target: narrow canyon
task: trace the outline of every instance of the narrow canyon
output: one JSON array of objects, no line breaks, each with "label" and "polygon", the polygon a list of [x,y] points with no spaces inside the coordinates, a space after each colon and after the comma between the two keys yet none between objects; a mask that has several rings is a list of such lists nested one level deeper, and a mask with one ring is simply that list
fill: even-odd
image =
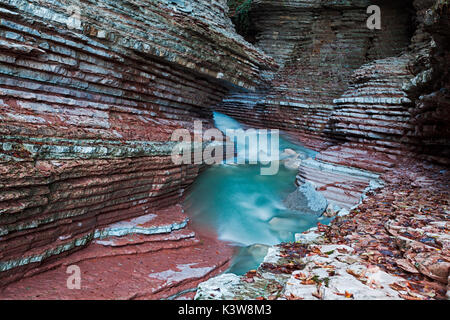
[{"label": "narrow canyon", "polygon": [[[450,4],[445,0],[0,0],[0,300],[21,299],[291,299],[370,299],[441,300],[450,298]],[[276,176],[260,176],[260,165],[192,162],[176,164],[172,154],[179,141],[172,138],[180,130],[198,138],[198,123],[204,131],[217,129],[224,133],[223,146],[229,139],[226,129],[278,130],[281,134],[276,158],[270,160],[280,168]],[[380,28],[370,28],[370,7],[380,9]],[[81,282],[77,288],[72,276],[78,273]],[[198,151],[193,142],[188,149],[194,154]],[[226,156],[239,159],[240,153]]]}]

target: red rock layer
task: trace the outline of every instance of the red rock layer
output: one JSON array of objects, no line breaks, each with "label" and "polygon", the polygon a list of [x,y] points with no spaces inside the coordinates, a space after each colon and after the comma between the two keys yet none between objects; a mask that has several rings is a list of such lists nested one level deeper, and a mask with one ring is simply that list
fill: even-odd
[{"label": "red rock layer", "polygon": [[[198,172],[198,168],[194,166],[188,167],[173,166],[167,157],[145,157],[140,159],[67,161],[60,162],[50,161],[38,161],[34,167],[30,162],[18,165],[15,170],[2,174],[7,183],[2,193],[6,198],[2,203],[3,213],[1,217],[1,227],[2,235],[0,243],[2,268],[6,269],[0,275],[11,280],[29,270],[34,268],[44,260],[79,249],[90,242],[96,229],[116,221],[146,214],[179,201],[181,189],[192,183]],[[38,260],[33,263],[33,257]]]}]

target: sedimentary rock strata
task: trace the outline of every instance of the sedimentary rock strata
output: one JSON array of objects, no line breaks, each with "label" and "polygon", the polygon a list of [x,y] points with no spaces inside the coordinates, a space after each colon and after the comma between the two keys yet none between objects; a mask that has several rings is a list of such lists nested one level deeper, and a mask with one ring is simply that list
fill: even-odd
[{"label": "sedimentary rock strata", "polygon": [[[442,163],[447,163],[449,149],[448,136],[448,42],[448,5],[443,1],[416,1],[406,6],[402,1],[382,1],[374,3],[363,1],[292,1],[280,3],[268,0],[253,1],[250,14],[252,32],[256,35],[256,45],[275,58],[280,66],[279,71],[265,73],[266,83],[260,87],[256,95],[248,96],[233,91],[219,106],[222,112],[236,116],[252,125],[278,128],[293,132],[306,141],[311,137],[337,144],[347,143],[346,148],[379,155],[369,155],[364,158],[380,158],[380,161],[368,161],[379,167],[392,167],[381,162],[395,163],[399,154],[424,158]],[[366,8],[373,4],[380,5],[382,16],[382,30],[369,30],[366,25]]]},{"label": "sedimentary rock strata", "polygon": [[[260,69],[272,68],[276,63],[236,35],[227,14],[226,1],[59,1],[5,0],[0,5],[0,284],[10,283],[45,262],[50,262],[86,246],[93,240],[101,238],[108,225],[124,220],[149,215],[166,215],[164,209],[179,202],[183,190],[192,183],[201,168],[197,165],[173,165],[170,155],[174,144],[168,142],[173,131],[178,128],[193,129],[194,120],[199,120],[210,126],[211,106],[217,104],[231,87],[251,90],[259,81]],[[179,221],[175,219],[165,224],[174,226]],[[165,228],[163,233],[170,233],[173,229]]]},{"label": "sedimentary rock strata", "polygon": [[384,188],[376,193],[372,192],[363,201],[361,205],[350,211],[349,215],[337,218],[328,226],[321,225],[296,236],[297,243],[288,243],[270,248],[265,260],[258,268],[241,277],[234,275],[226,274],[211,279],[200,285],[196,298],[201,299],[290,299],[294,300],[351,299],[398,299],[417,300],[444,299],[448,294],[448,278],[450,270],[450,257],[448,248],[449,212],[449,171],[443,167],[423,164],[416,162],[401,163],[397,171],[385,173],[382,177],[386,182]]},{"label": "sedimentary rock strata", "polygon": [[300,186],[309,183],[313,185],[315,189],[321,193],[335,208],[336,213],[342,209],[348,210],[359,204],[364,194],[371,189],[377,188],[380,184],[378,175],[370,172],[332,164],[324,162],[320,162],[311,159],[303,161],[299,169],[299,173],[296,180],[296,184]]},{"label": "sedimentary rock strata", "polygon": [[449,145],[448,140],[448,103],[447,62],[448,50],[447,46],[448,32],[443,32],[443,28],[448,30],[448,6],[439,1],[415,1],[417,28],[412,38],[409,52],[398,57],[391,57],[366,64],[354,72],[347,91],[338,99],[334,100],[335,106],[330,121],[331,128],[334,137],[341,137],[357,149],[355,142],[369,150],[388,155],[394,162],[397,155],[418,157],[446,164],[448,160]]},{"label": "sedimentary rock strata", "polygon": [[[402,2],[378,3],[387,17],[392,14],[391,25],[382,32],[373,32],[366,43],[366,32],[349,22],[363,18],[357,8],[369,5],[363,1],[353,3],[328,1],[325,7],[321,1],[291,1],[278,5],[273,1],[261,0],[252,8],[257,44],[273,56],[281,66],[279,72],[268,74],[266,87],[261,87],[259,102],[256,96],[249,99],[237,93],[230,94],[221,105],[223,112],[233,115],[232,103],[247,108],[248,112],[239,111],[239,116],[252,124],[276,127],[297,133],[297,137],[319,136],[322,140],[317,149],[321,152],[313,159],[301,162],[296,184],[312,183],[328,200],[343,208],[355,208],[332,222],[330,227],[320,226],[297,236],[298,243],[281,245],[270,249],[265,262],[243,277],[226,274],[199,285],[198,299],[257,299],[403,299],[416,300],[448,297],[449,256],[448,251],[448,170],[443,167],[405,163],[404,158],[421,158],[448,165],[448,20],[449,6],[445,1],[415,0],[411,9]],[[377,185],[378,176],[388,182],[380,194],[371,194],[357,207],[365,191]],[[345,47],[346,39],[352,39],[353,48]],[[364,170],[355,175],[348,166]],[[339,54],[344,47],[347,53],[338,62]],[[287,13],[289,8],[289,17],[280,19],[279,12]],[[331,19],[340,14],[353,19]],[[320,166],[342,170],[325,170]],[[332,145],[323,144],[323,139],[328,140]],[[386,46],[376,47],[384,42]]]},{"label": "sedimentary rock strata", "polygon": [[[448,80],[448,31],[448,5],[441,1],[414,1],[410,6],[398,1],[370,3],[363,1],[317,1],[292,1],[280,3],[268,0],[253,1],[250,16],[257,45],[273,57],[280,65],[278,72],[266,73],[266,84],[260,87],[258,92],[249,96],[237,92],[229,94],[219,106],[221,111],[236,116],[252,125],[279,128],[289,132],[309,147],[321,151],[315,159],[324,166],[328,163],[339,166],[353,167],[381,174],[395,167],[402,157],[418,157],[442,163],[448,163]],[[300,165],[298,184],[313,182],[328,198],[347,209],[359,203],[361,196],[370,183],[368,177],[342,176],[318,170],[305,162]],[[382,30],[368,30],[365,23],[367,18],[366,9],[369,4],[379,4],[382,15]]]},{"label": "sedimentary rock strata", "polygon": [[330,120],[333,133],[338,136],[342,136],[346,140],[362,144],[376,151],[393,154],[404,154],[405,149],[401,140],[411,128],[409,121],[411,117],[409,110],[411,101],[403,91],[402,87],[405,82],[411,78],[408,66],[410,59],[409,55],[399,57],[377,60],[358,69],[354,74],[350,85],[346,92],[338,99],[334,100],[335,106]]},{"label": "sedimentary rock strata", "polygon": [[[321,136],[330,132],[329,119],[334,109],[333,99],[338,98],[346,89],[354,71],[364,64],[375,59],[396,55],[406,48],[410,39],[410,12],[406,10],[402,2],[378,2],[382,9],[385,24],[382,30],[372,31],[366,27],[366,8],[373,3],[368,1],[293,1],[283,2],[262,0],[252,2],[250,15],[253,30],[256,34],[256,45],[272,56],[281,66],[277,73],[266,73],[267,86],[260,87],[260,100],[241,96],[237,93],[231,94],[219,108],[226,114],[242,116],[243,120],[253,124],[257,120],[261,125]],[[235,104],[241,107],[239,111],[232,108]]]},{"label": "sedimentary rock strata", "polygon": [[[1,299],[147,299],[174,298],[186,291],[188,294],[198,283],[226,270],[232,250],[224,244],[206,235],[197,235],[188,224],[188,219],[179,204],[159,211],[132,219],[124,220],[96,230],[90,237],[93,241],[88,247],[66,257],[59,256],[38,268],[34,268],[27,273],[27,277],[8,286],[1,293]],[[68,276],[67,271],[71,265],[80,268],[81,290],[72,290],[66,285]]]},{"label": "sedimentary rock strata", "polygon": [[413,129],[407,135],[412,148],[421,158],[440,163],[447,164],[450,152],[448,124],[450,119],[449,112],[449,64],[449,45],[450,11],[448,4],[444,1],[417,1],[413,2],[417,10],[418,26],[411,45],[414,56],[414,61],[411,66],[415,76],[410,82],[404,85],[404,89],[414,102],[410,122]]},{"label": "sedimentary rock strata", "polygon": [[[0,293],[1,298],[121,298],[125,299],[166,298],[189,293],[195,285],[226,268],[232,250],[210,237],[202,238],[192,230],[179,202],[185,189],[189,187],[203,168],[199,165],[174,165],[170,156],[175,142],[169,141],[174,130],[183,128],[193,132],[195,119],[210,127],[212,110],[224,112],[251,126],[283,129],[309,147],[321,152],[313,159],[286,164],[299,167],[298,187],[319,192],[320,214],[330,202],[342,216],[361,202],[366,192],[378,186],[378,176],[395,179],[387,173],[405,156],[449,164],[449,149],[449,7],[447,1],[415,0],[410,6],[401,1],[296,1],[254,0],[249,14],[255,46],[236,34],[228,15],[226,0],[197,1],[99,0],[3,0],[0,4],[0,288],[20,279]],[[259,285],[288,298],[374,298],[393,297],[392,289],[401,292],[398,298],[433,298],[443,296],[441,287],[448,286],[448,239],[439,234],[447,231],[448,211],[435,208],[429,220],[426,206],[414,202],[413,217],[393,203],[394,209],[376,206],[384,198],[370,198],[362,207],[375,213],[361,217],[356,208],[348,220],[337,219],[333,226],[302,235],[322,247],[294,247],[294,254],[320,256],[291,263],[271,257],[258,270],[265,280],[245,279],[252,291],[243,297],[254,297]],[[380,273],[391,289],[378,290],[363,282],[371,264],[380,264],[388,272],[406,272],[434,287],[412,294],[405,286]],[[75,263],[80,266],[92,297],[66,288],[66,267]],[[344,292],[341,278],[330,279],[331,291],[322,288],[323,269],[347,270],[345,281],[354,282],[355,293]],[[369,30],[366,25],[368,5],[380,5],[383,19],[381,30]],[[426,174],[413,181],[401,180],[400,190],[391,183],[388,190],[410,195],[406,189],[429,181]],[[374,253],[356,245],[346,250],[356,238],[371,248],[373,241],[380,245]],[[430,198],[436,193],[448,197],[442,186],[428,189]],[[279,281],[266,275],[280,272],[286,275]],[[239,287],[240,279],[224,277]],[[57,289],[42,294],[41,286]],[[406,219],[415,225],[411,228],[403,226]],[[419,190],[414,190],[412,201],[417,200]],[[383,193],[390,202],[398,201]],[[339,254],[321,252],[342,250]],[[337,233],[338,226],[348,228]],[[434,181],[444,181],[436,174]]]}]

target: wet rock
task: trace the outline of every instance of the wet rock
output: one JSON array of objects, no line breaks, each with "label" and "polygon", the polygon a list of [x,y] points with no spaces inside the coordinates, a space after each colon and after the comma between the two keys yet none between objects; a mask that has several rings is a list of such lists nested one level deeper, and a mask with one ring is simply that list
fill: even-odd
[{"label": "wet rock", "polygon": [[[195,234],[190,230],[180,230],[169,234],[151,235],[131,235],[124,237],[114,237],[105,239],[69,256],[59,258],[56,262],[46,264],[46,271],[30,273],[24,278],[5,287],[0,294],[1,300],[23,300],[27,299],[40,300],[84,300],[89,299],[124,300],[128,299],[139,300],[151,300],[175,298],[185,293],[194,291],[198,284],[225,271],[233,250],[227,245],[200,233]],[[71,290],[67,288],[67,266],[77,265],[81,272],[81,290]]]},{"label": "wet rock", "polygon": [[290,157],[298,158],[299,156],[299,154],[295,151],[291,149],[285,149],[283,153],[283,155],[287,155],[285,156]]},{"label": "wet rock", "polygon": [[[301,185],[306,182],[310,182],[316,186],[316,190],[322,194],[329,202],[333,206],[333,210],[338,212],[341,207],[344,210],[348,210],[359,204],[365,193],[378,187],[381,186],[378,175],[364,170],[360,170],[339,164],[329,163],[310,159],[303,161],[299,169],[299,173],[296,180],[297,185]],[[330,155],[332,151],[327,150],[318,154],[316,158],[323,159],[325,153]],[[347,150],[339,151],[333,153],[337,158]],[[342,211],[343,215],[346,212]]]},{"label": "wet rock", "polygon": [[[407,161],[401,163],[401,168],[383,175],[386,185],[376,193],[369,193],[360,205],[350,211],[348,216],[335,218],[328,227],[321,224],[301,234],[296,234],[296,243],[284,244],[270,248],[265,260],[256,272],[242,277],[232,293],[232,297],[242,299],[268,298],[283,299],[394,299],[417,300],[444,299],[448,296],[448,263],[450,255],[448,233],[448,172],[437,166],[424,168],[421,163]],[[430,181],[426,186],[411,187],[411,172]],[[272,289],[264,291],[270,284]],[[252,280],[248,281],[250,275]]]},{"label": "wet rock", "polygon": [[194,299],[197,300],[231,300],[235,298],[235,291],[240,283],[240,277],[234,274],[224,274],[219,276],[202,283],[198,286],[196,295]]},{"label": "wet rock", "polygon": [[287,170],[298,170],[304,157],[304,155],[300,154],[295,151],[291,149],[285,149],[279,158],[283,161],[281,161]]},{"label": "wet rock", "polygon": [[290,159],[288,160],[284,160],[283,163],[285,167],[286,168],[290,170],[298,170],[300,168],[302,161],[303,160],[297,159]]},{"label": "wet rock", "polygon": [[[181,222],[167,211],[180,201],[183,191],[198,177],[201,165],[174,165],[171,155],[174,144],[170,139],[174,130],[184,128],[192,133],[195,120],[201,121],[210,129],[212,116],[211,106],[218,104],[231,87],[241,90],[254,88],[260,83],[260,71],[277,67],[272,59],[237,35],[228,16],[226,0],[202,1],[137,1],[131,6],[128,1],[98,1],[94,4],[77,1],[68,7],[66,1],[7,0],[7,9],[1,9],[0,54],[0,209],[0,286],[45,267],[46,261],[52,261],[86,247],[95,239],[124,236],[128,233],[141,236],[177,232],[186,226],[187,221]],[[137,225],[133,227],[114,224],[144,217],[150,214],[166,216],[165,223],[154,228]]]},{"label": "wet rock", "polygon": [[264,259],[268,252],[269,246],[260,244],[256,244],[247,247],[239,248],[237,256],[235,255],[231,263],[230,272],[238,273],[243,271],[247,272],[249,268],[253,268],[255,264],[257,264]]},{"label": "wet rock", "polygon": [[[209,280],[198,287],[196,299],[252,299],[259,298],[270,299],[315,300],[319,299],[334,300],[341,300],[356,299],[360,300],[375,299],[401,299],[398,292],[390,287],[400,286],[402,279],[388,274],[376,266],[366,265],[355,255],[355,251],[350,247],[343,245],[319,245],[309,246],[287,244],[282,246],[273,248],[261,266],[257,270],[250,272],[241,278],[231,274],[225,274]],[[301,270],[294,269],[288,273],[290,262],[283,257],[288,257],[302,262]],[[286,270],[287,274],[280,270]],[[302,253],[302,249],[307,251]]]}]

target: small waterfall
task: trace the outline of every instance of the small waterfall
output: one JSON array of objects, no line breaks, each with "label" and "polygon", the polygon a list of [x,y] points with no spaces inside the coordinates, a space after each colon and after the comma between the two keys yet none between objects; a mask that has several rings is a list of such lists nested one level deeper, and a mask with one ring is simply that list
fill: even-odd
[{"label": "small waterfall", "polygon": [[[215,230],[219,239],[230,242],[238,248],[233,265],[229,271],[239,274],[257,266],[262,260],[264,256],[264,247],[282,242],[294,241],[295,233],[302,232],[316,225],[319,217],[289,210],[283,205],[283,200],[296,189],[294,182],[297,171],[288,169],[281,165],[279,171],[276,175],[261,175],[261,164],[222,164],[209,167],[195,182],[185,200],[185,207],[193,223],[201,227]],[[225,133],[227,129],[243,129],[242,125],[234,119],[219,113],[214,113],[215,126]],[[316,152],[294,144],[280,136],[279,146],[280,156],[285,149],[291,149],[298,153],[302,159],[314,156]],[[273,161],[280,161],[279,157]],[[247,147],[243,149],[249,151]]]}]

